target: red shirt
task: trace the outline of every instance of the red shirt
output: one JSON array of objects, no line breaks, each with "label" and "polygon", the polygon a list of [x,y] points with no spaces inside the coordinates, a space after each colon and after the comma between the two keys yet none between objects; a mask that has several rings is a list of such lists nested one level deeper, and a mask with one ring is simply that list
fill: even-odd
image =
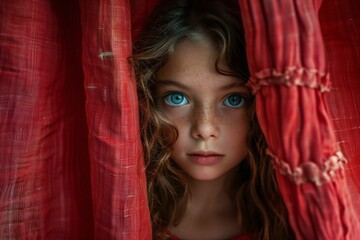
[{"label": "red shirt", "polygon": [[[258,235],[253,233],[248,233],[246,234],[245,234],[231,238],[230,240],[251,240],[253,239]],[[166,229],[166,233],[170,236],[172,240],[181,240],[181,239],[177,237],[167,230]]]}]

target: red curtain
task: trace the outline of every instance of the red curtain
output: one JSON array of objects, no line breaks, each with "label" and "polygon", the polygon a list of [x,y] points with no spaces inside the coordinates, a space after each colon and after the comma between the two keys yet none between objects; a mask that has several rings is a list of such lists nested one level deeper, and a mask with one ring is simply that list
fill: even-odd
[{"label": "red curtain", "polygon": [[0,238],[7,239],[83,239],[92,237],[94,229],[89,153],[88,148],[88,132],[86,122],[84,80],[81,57],[82,51],[81,41],[82,37],[79,13],[79,5],[74,1],[15,1],[0,1],[0,4],[0,153]]},{"label": "red curtain", "polygon": [[325,95],[329,111],[331,113],[336,135],[340,146],[349,163],[346,169],[350,182],[350,190],[353,196],[353,203],[357,209],[360,209],[360,198],[357,194],[360,188],[359,170],[360,164],[360,116],[359,112],[360,106],[360,53],[359,49],[360,43],[360,1],[333,1],[324,1],[320,9],[319,15],[326,51],[325,56],[327,64],[326,70],[330,73],[331,87],[330,93]]},{"label": "red curtain", "polygon": [[131,53],[131,6],[137,9],[134,22],[140,27],[144,14],[150,9],[140,1],[99,1],[47,0],[27,1],[8,0],[0,2],[0,64],[1,68],[0,93],[0,239],[149,239],[151,235],[147,205],[144,166],[139,135],[136,86],[126,59]]},{"label": "red curtain", "polygon": [[[247,51],[252,78],[250,84],[256,94],[256,108],[259,121],[269,144],[269,153],[273,158],[273,164],[277,171],[277,176],[280,188],[289,212],[290,223],[295,232],[297,239],[357,239],[360,235],[360,225],[354,210],[346,180],[343,176],[343,170],[347,161],[343,155],[335,136],[334,124],[330,116],[324,97],[324,92],[331,90],[328,74],[330,70],[325,61],[325,49],[321,30],[325,31],[334,31],[329,24],[336,24],[332,18],[333,14],[342,8],[328,10],[330,4],[343,4],[338,1],[329,1],[326,11],[323,16],[324,21],[321,29],[318,14],[322,0],[306,0],[296,1],[280,0],[276,1],[246,0],[240,0],[246,35]],[[348,67],[346,60],[341,62],[337,59],[331,59],[348,71],[340,70],[346,75],[349,70],[357,73],[352,79],[346,78],[347,82],[356,82],[356,76],[359,76],[359,69]],[[341,98],[347,98],[356,105],[354,95],[359,99],[359,92],[349,96],[346,90],[336,90],[342,93]],[[359,21],[354,14],[353,10],[349,8],[346,13],[354,17],[352,21],[357,21],[357,26],[360,26]],[[359,60],[359,52],[352,56],[347,56],[353,61]],[[354,2],[352,6],[359,11],[359,4]],[[345,36],[354,33],[349,31],[344,31]],[[328,46],[329,52],[334,47]],[[355,124],[355,129],[360,126]],[[344,126],[339,126],[341,131]]]},{"label": "red curtain", "polygon": [[[0,4],[0,238],[9,239],[151,239],[150,224],[146,200],[145,177],[139,133],[136,91],[132,72],[127,63],[127,58],[131,53],[131,45],[147,16],[156,4],[157,0],[87,0],[75,1],[35,0],[31,1],[3,0]],[[258,87],[256,94],[258,115],[277,168],[280,187],[290,213],[291,222],[298,239],[358,239],[360,227],[356,216],[360,208],[360,202],[357,197],[360,181],[355,177],[360,171],[360,106],[360,7],[358,0],[326,0],[322,3],[316,0],[282,0],[276,1],[254,0],[239,0],[244,20],[253,87]],[[325,172],[317,168],[330,159],[334,160]],[[343,172],[340,168],[344,162],[337,151],[342,151],[348,161]],[[294,175],[297,167],[302,167],[303,175]]]}]

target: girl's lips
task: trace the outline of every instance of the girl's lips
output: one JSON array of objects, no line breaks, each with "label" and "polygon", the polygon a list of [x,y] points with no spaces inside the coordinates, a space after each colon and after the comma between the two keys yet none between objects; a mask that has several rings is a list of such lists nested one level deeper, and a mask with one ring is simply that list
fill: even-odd
[{"label": "girl's lips", "polygon": [[224,156],[224,155],[216,153],[210,152],[206,152],[202,153],[194,153],[188,154],[189,159],[194,163],[200,165],[212,165],[218,163]]}]

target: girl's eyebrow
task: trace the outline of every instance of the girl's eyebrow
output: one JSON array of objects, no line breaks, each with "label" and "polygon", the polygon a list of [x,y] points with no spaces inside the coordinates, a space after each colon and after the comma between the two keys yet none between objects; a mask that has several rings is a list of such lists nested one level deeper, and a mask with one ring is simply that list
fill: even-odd
[{"label": "girl's eyebrow", "polygon": [[172,85],[176,86],[185,90],[186,90],[190,89],[185,85],[177,81],[167,79],[163,80],[158,79],[156,82],[157,85],[161,86],[166,85],[164,86],[168,85]]},{"label": "girl's eyebrow", "polygon": [[[171,85],[176,86],[185,90],[189,90],[189,87],[185,85],[180,82],[168,79],[164,79],[162,80],[158,79],[155,83],[159,86],[164,86]],[[227,90],[234,88],[238,88],[240,87],[245,89],[248,90],[248,88],[245,83],[244,83],[240,81],[235,81],[237,82],[233,82],[220,87],[220,89],[218,89],[222,91]]]},{"label": "girl's eyebrow", "polygon": [[240,81],[235,81],[237,82],[233,82],[220,87],[221,90],[229,90],[229,89],[241,87],[241,88],[248,89],[248,88],[245,83],[244,83]]}]

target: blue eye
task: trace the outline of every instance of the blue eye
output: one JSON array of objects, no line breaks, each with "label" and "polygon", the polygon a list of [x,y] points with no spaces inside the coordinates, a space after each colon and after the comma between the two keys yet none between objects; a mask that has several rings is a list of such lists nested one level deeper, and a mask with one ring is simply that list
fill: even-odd
[{"label": "blue eye", "polygon": [[245,104],[246,100],[242,95],[238,94],[231,94],[223,101],[224,105],[233,108],[239,108],[243,106]]},{"label": "blue eye", "polygon": [[189,103],[188,99],[181,93],[177,92],[173,92],[165,96],[164,99],[165,103],[171,106],[181,106]]}]

